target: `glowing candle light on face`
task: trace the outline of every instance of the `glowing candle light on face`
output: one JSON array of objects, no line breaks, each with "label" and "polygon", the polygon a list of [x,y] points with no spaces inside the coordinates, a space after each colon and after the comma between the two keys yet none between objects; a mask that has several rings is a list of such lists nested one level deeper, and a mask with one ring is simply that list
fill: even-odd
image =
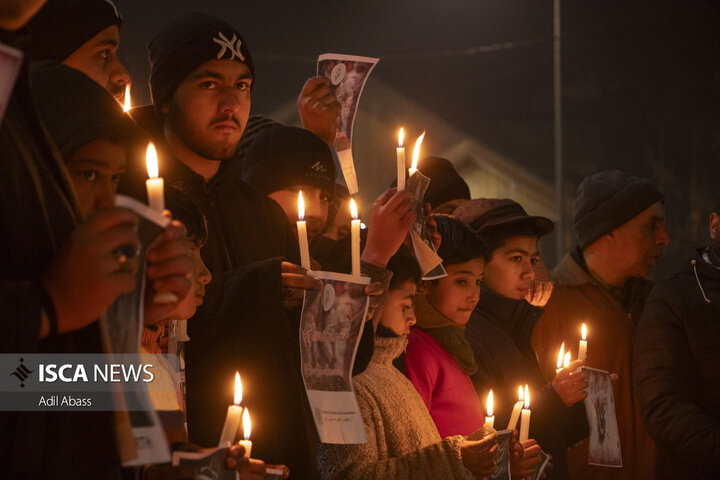
[{"label": "glowing candle light on face", "polygon": [[487,398],[485,424],[484,422],[483,428],[490,430],[494,429],[494,425],[493,402],[493,393],[491,389]]},{"label": "glowing candle light on face", "polygon": [[162,177],[159,177],[159,170],[157,153],[153,143],[152,142],[148,144],[146,155],[146,164],[149,177],[146,181],[146,185],[148,197],[148,201],[150,208],[158,212],[162,213],[165,207],[164,200],[164,182]]},{"label": "glowing candle light on face", "polygon": [[238,372],[236,372],[235,379],[234,403],[228,407],[225,421],[218,446],[233,445],[240,423],[243,411],[243,407],[241,406],[243,393],[241,380]]},{"label": "glowing candle light on face", "polygon": [[424,138],[426,132],[423,132],[418,138],[415,143],[413,151],[412,163],[409,172],[409,176],[412,176],[417,170],[420,152],[420,147]]},{"label": "glowing candle light on face", "polygon": [[350,210],[353,219],[351,223],[351,248],[352,270],[352,275],[358,277],[360,276],[360,221],[358,217],[358,210],[355,201],[351,197],[350,202]]},{"label": "glowing candle light on face", "polygon": [[250,440],[251,427],[251,423],[248,409],[245,409],[242,416],[243,432],[244,439],[239,442],[244,448],[245,450],[244,458],[250,458],[252,446],[252,442]]},{"label": "glowing candle light on face", "polygon": [[397,187],[399,191],[405,188],[405,149],[403,146],[404,134],[404,130],[402,127],[399,132],[398,139],[398,146],[396,150],[397,164]]},{"label": "glowing candle light on face", "polygon": [[514,406],[511,415],[510,420],[508,424],[507,429],[515,429],[519,418],[520,417],[520,413],[524,405],[523,399],[524,397],[524,391],[521,385],[518,389],[518,394],[519,400]]},{"label": "glowing candle light on face", "polygon": [[579,348],[578,359],[584,361],[586,360],[587,354],[587,328],[584,322],[581,329],[581,339],[579,343]]},{"label": "glowing candle light on face", "polygon": [[524,406],[521,412],[521,425],[519,437],[519,441],[522,442],[528,440],[529,436],[530,414],[531,416],[530,405],[530,400],[528,388],[526,384],[524,394]]},{"label": "glowing candle light on face", "polygon": [[298,219],[297,224],[298,236],[301,258],[301,266],[309,271],[311,267],[310,261],[306,221],[304,221],[305,209],[304,200],[301,190],[298,195]]},{"label": "glowing candle light on face", "polygon": [[561,345],[561,348],[558,355],[556,370],[556,373],[558,373],[563,369],[564,351],[564,341]]}]

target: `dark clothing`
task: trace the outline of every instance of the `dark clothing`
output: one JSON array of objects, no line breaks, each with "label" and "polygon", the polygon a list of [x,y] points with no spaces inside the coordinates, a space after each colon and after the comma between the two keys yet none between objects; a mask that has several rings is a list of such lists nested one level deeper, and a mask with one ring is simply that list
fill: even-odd
[{"label": "dark clothing", "polygon": [[[707,263],[703,257],[704,250],[700,250],[693,258],[688,268],[671,279],[656,285],[647,301],[638,326],[634,360],[635,385],[643,416],[649,431],[657,446],[657,479],[720,479],[720,351],[720,273],[716,266]],[[716,256],[715,265],[720,265]]]},{"label": "dark clothing", "polygon": [[[29,90],[27,69],[25,65],[19,76],[0,128],[0,154],[4,171],[0,177],[0,312],[0,352],[4,353],[75,352],[101,352],[98,323],[84,329],[39,340],[42,298],[39,287],[41,278],[53,258],[81,220],[71,186],[58,152],[48,138],[35,113]],[[112,415],[108,412],[0,412],[0,460],[5,478],[118,478],[119,466],[112,429]],[[0,31],[0,41],[18,48],[19,34]]]},{"label": "dark clothing", "polygon": [[471,378],[479,394],[484,398],[489,390],[493,389],[495,426],[499,431],[507,426],[514,405],[518,400],[518,386],[527,384],[533,393],[531,397],[532,419],[529,438],[535,438],[544,450],[553,455],[554,467],[550,479],[568,478],[566,454],[566,448],[589,435],[583,404],[567,407],[542,375],[531,341],[533,328],[543,311],[525,301],[506,298],[483,286],[479,300],[465,329],[465,337],[473,348],[479,369]]}]

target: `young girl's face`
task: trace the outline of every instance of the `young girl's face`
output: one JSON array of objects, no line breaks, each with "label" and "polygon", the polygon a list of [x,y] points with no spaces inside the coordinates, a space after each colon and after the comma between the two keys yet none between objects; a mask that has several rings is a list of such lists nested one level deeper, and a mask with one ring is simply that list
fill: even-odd
[{"label": "young girl's face", "polygon": [[416,284],[410,280],[406,280],[397,288],[388,291],[388,296],[380,317],[380,322],[383,326],[392,330],[396,334],[404,336],[408,336],[410,327],[416,323],[413,305],[413,301],[416,291]]},{"label": "young girl's face", "polygon": [[465,263],[445,266],[447,277],[439,279],[435,284],[428,282],[427,296],[430,303],[442,314],[458,326],[464,326],[469,320],[471,314],[479,299],[480,285],[483,277],[484,267],[484,259],[477,258]]},{"label": "young girl's face", "polygon": [[191,287],[186,297],[179,303],[177,308],[168,316],[169,319],[180,320],[186,320],[192,317],[195,313],[197,309],[203,302],[205,291],[205,286],[210,282],[212,278],[211,274],[204,263],[200,255],[200,246],[194,246],[192,250],[194,266],[190,275]]}]

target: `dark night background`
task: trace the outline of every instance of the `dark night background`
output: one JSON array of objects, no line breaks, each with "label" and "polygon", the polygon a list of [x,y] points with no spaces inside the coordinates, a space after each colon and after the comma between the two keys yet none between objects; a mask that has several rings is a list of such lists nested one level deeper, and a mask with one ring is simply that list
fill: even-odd
[{"label": "dark night background", "polygon": [[[377,78],[417,101],[449,123],[549,182],[553,182],[553,3],[547,0],[343,1],[276,1],[116,0],[125,20],[121,35],[120,55],[132,75],[134,103],[148,103],[146,43],[169,18],[195,9],[222,17],[242,31],[256,62],[256,85],[253,92],[253,113],[266,114],[295,98],[306,78],[314,74],[317,55],[328,51],[381,58],[368,83]],[[714,191],[719,188],[718,163],[720,159],[720,2],[660,1],[655,2],[562,0],[563,143],[566,193],[572,197],[581,178],[602,169],[616,168],[652,179],[666,194],[667,223],[672,242],[655,275],[661,279],[679,268],[693,246],[707,243],[707,219]]]}]

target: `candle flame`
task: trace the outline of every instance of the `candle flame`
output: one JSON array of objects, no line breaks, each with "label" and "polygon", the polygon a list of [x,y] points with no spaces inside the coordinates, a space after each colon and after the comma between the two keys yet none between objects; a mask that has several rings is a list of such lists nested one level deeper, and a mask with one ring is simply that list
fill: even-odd
[{"label": "candle flame", "polygon": [[522,386],[519,386],[518,389],[518,394],[519,392],[518,398],[519,396],[519,401],[521,401],[522,402],[524,398],[524,391]]},{"label": "candle flame", "polygon": [[298,218],[299,222],[304,220],[305,210],[305,206],[302,191],[299,191],[298,198]]},{"label": "candle flame", "polygon": [[561,349],[559,351],[557,363],[557,367],[558,369],[562,368],[564,355],[564,341],[561,345]]},{"label": "candle flame", "polygon": [[524,399],[523,397],[524,405],[524,409],[529,409],[530,402],[530,398],[528,389],[528,385],[526,383],[524,391]]},{"label": "candle flame", "polygon": [[405,129],[401,128],[398,135],[398,147],[401,148],[403,147],[404,134],[404,130]]},{"label": "candle flame", "polygon": [[412,160],[411,169],[413,171],[417,170],[419,157],[420,153],[420,147],[424,138],[426,132],[423,132],[418,138],[415,143],[413,151],[413,156]]},{"label": "candle flame", "polygon": [[146,153],[146,163],[148,174],[150,178],[158,178],[159,174],[158,159],[156,150],[153,143],[151,141],[148,145]]},{"label": "candle flame", "polygon": [[242,417],[243,433],[245,441],[246,440],[250,440],[251,428],[251,422],[249,414],[249,410],[245,407]]},{"label": "candle flame", "polygon": [[581,332],[581,336],[582,340],[587,340],[587,328],[585,323],[582,324]]},{"label": "candle flame", "polygon": [[130,88],[130,84],[128,82],[126,85],[124,99],[124,103],[123,110],[124,112],[128,112],[132,107],[131,100]]},{"label": "candle flame", "polygon": [[569,366],[571,358],[571,356],[570,352],[566,352],[564,357],[563,364],[563,368],[567,368]]},{"label": "candle flame", "polygon": [[486,414],[489,418],[493,416],[493,392],[494,391],[490,390],[487,399],[486,410]]},{"label": "candle flame", "polygon": [[242,402],[243,390],[241,380],[238,372],[236,372],[235,379],[234,405],[240,406]]},{"label": "candle flame", "polygon": [[353,219],[356,220],[358,219],[358,211],[357,206],[353,198],[351,198],[350,201],[350,208],[351,214]]}]

